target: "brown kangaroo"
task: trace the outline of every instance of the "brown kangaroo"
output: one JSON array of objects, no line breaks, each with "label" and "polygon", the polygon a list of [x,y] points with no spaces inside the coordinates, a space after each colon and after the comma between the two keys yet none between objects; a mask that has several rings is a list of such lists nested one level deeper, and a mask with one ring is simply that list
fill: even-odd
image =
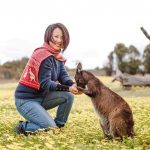
[{"label": "brown kangaroo", "polygon": [[78,90],[81,91],[90,97],[96,111],[100,119],[100,124],[103,131],[103,134],[104,138],[107,137],[113,139],[111,138],[116,138],[118,137],[122,139],[124,136],[128,136],[133,137],[134,135],[134,130],[133,128],[134,124],[132,111],[129,106],[127,102],[120,96],[111,90],[107,87],[97,78],[91,73],[82,69],[82,67],[81,63],[79,63],[76,70],[75,79],[76,82],[78,87]]}]

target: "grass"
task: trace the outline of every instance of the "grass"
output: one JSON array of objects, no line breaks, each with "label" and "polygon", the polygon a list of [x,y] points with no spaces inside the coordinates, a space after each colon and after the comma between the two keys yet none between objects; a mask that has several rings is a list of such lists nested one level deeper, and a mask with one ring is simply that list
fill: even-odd
[{"label": "grass", "polygon": [[[75,100],[69,118],[68,122],[64,128],[60,130],[51,130],[47,132],[42,131],[38,131],[35,135],[31,135],[26,137],[22,135],[17,135],[14,129],[19,120],[24,120],[17,111],[15,107],[14,100],[14,91],[17,83],[11,83],[1,84],[0,89],[0,149],[3,150],[30,150],[28,149],[35,150],[68,150],[72,149],[77,150],[95,150],[99,149],[106,150],[126,150],[130,149],[139,150],[145,150],[150,149],[150,88],[138,87],[134,87],[129,91],[125,91],[121,88],[118,82],[111,83],[111,78],[107,77],[99,77],[106,85],[117,93],[124,97],[131,107],[132,108],[135,124],[135,129],[136,135],[133,139],[129,138],[124,139],[122,143],[116,140],[111,141],[102,138],[102,132],[99,126],[98,118],[95,112],[94,112],[92,104],[89,98],[83,94],[81,95],[75,96]],[[48,111],[54,118],[56,110],[56,108]]]}]

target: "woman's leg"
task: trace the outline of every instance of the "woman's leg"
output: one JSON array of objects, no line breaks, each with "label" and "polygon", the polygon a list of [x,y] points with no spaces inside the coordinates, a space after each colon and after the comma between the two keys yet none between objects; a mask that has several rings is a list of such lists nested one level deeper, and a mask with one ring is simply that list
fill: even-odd
[{"label": "woman's leg", "polygon": [[46,109],[50,109],[55,107],[58,106],[57,112],[55,120],[55,123],[59,126],[64,126],[67,121],[73,102],[74,96],[72,93],[68,92],[60,91],[61,92],[57,91],[52,91],[54,92],[51,92],[47,95],[43,101],[42,106]]},{"label": "woman's leg", "polygon": [[56,127],[55,121],[53,119],[48,113],[41,105],[42,99],[34,99],[26,100],[20,99],[16,99],[16,105],[17,109],[22,116],[30,122],[26,123],[28,122],[21,122],[21,123],[23,126],[26,132],[27,131],[32,131],[32,132],[36,131],[36,130],[41,128]]}]

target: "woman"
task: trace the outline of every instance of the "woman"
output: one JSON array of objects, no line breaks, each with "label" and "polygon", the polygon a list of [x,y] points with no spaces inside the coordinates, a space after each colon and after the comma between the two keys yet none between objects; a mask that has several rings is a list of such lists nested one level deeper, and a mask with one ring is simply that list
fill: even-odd
[{"label": "woman", "polygon": [[[21,77],[18,85],[15,92],[15,102],[17,109],[22,116],[29,121],[20,121],[18,125],[16,126],[16,130],[18,134],[23,134],[27,135],[27,132],[33,132],[39,129],[46,129],[49,127],[57,128],[55,127],[63,127],[67,121],[72,105],[74,97],[73,94],[79,94],[75,84],[70,78],[68,74],[65,69],[64,64],[67,60],[61,55],[66,49],[69,43],[70,38],[69,37],[69,33],[67,29],[64,25],[60,23],[55,23],[57,24],[52,24],[48,26],[45,32],[44,38],[44,42],[43,46],[36,49],[34,51],[25,68]],[[46,110],[56,107],[57,105],[58,107],[55,119],[50,116]]]}]

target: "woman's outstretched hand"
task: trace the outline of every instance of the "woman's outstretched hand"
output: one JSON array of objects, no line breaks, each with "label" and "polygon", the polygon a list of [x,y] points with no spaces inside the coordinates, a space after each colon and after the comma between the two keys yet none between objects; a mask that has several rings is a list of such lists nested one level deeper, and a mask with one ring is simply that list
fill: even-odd
[{"label": "woman's outstretched hand", "polygon": [[79,91],[78,90],[76,84],[73,84],[70,88],[69,86],[69,91],[74,94],[77,95],[79,95],[83,93]]}]

